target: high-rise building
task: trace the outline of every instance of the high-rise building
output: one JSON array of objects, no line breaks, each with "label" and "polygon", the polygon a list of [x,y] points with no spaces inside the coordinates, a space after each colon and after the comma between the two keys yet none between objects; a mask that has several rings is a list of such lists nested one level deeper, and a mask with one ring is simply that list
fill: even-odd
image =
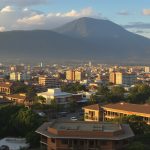
[{"label": "high-rise building", "polygon": [[84,79],[85,73],[83,71],[73,70],[70,70],[66,71],[66,78],[67,80],[76,81],[80,81]]},{"label": "high-rise building", "polygon": [[148,73],[150,72],[150,67],[146,66],[145,68],[145,72]]},{"label": "high-rise building", "polygon": [[60,87],[61,83],[59,80],[58,78],[57,80],[57,78],[45,75],[43,76],[39,76],[39,85],[40,85],[53,88]]},{"label": "high-rise building", "polygon": [[30,74],[28,73],[17,72],[14,72],[10,73],[10,80],[14,81],[18,81],[29,80],[30,78]]},{"label": "high-rise building", "polygon": [[109,82],[113,83],[114,84],[120,85],[124,84],[125,85],[132,85],[136,83],[136,81],[137,77],[135,73],[129,73],[115,72],[111,72],[109,78]]},{"label": "high-rise building", "polygon": [[112,71],[114,72],[110,72],[109,77],[109,82],[115,84],[116,84],[116,72]]}]

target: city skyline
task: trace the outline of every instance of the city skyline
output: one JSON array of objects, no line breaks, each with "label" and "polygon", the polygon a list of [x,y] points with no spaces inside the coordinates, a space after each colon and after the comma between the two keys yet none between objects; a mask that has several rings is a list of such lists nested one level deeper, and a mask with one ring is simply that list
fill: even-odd
[{"label": "city skyline", "polygon": [[21,0],[23,1],[15,0],[1,0],[0,9],[0,31],[17,30],[43,29],[51,29],[59,26],[63,24],[81,17],[91,17],[101,19],[105,19],[110,20],[124,27],[128,30],[141,35],[148,37],[150,37],[150,24],[148,20],[150,16],[150,10],[149,6],[150,2],[147,0],[140,1],[140,0],[133,1],[125,0],[127,1],[113,0],[106,1],[100,0],[82,0],[84,1],[79,0],[75,1],[71,0],[60,0],[62,1],[54,0]]}]

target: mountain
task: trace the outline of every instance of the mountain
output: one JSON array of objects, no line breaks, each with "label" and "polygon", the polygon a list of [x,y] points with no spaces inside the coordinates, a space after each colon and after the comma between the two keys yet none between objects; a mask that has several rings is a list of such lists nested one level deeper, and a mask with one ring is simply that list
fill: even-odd
[{"label": "mountain", "polygon": [[61,34],[66,35],[73,38],[77,38],[83,41],[85,41],[89,43],[93,46],[93,55],[94,55],[100,58],[104,58],[108,60],[124,60],[129,61],[127,60],[134,61],[141,61],[142,59],[146,61],[150,58],[150,39],[144,37],[130,32],[126,30],[122,27],[108,20],[104,20],[85,17],[73,21],[62,26],[58,28],[54,29],[54,31]]},{"label": "mountain", "polygon": [[0,32],[0,59],[19,58],[22,60],[29,60],[33,61],[38,60],[56,61],[67,60],[67,61],[72,60],[93,60],[106,63],[149,63],[150,53],[150,39],[144,37],[130,32],[126,30],[122,27],[110,21],[106,20],[97,19],[84,17],[73,21],[53,30],[54,31],[46,30],[20,31],[16,31]]},{"label": "mountain", "polygon": [[[31,60],[47,59],[48,60],[60,60],[69,59],[67,58],[75,59],[79,57],[80,55],[84,55],[85,51],[83,50],[90,50],[88,46],[82,42],[80,40],[65,36],[55,32],[47,30],[35,30],[31,31],[16,31],[0,32],[0,57],[1,59],[6,58],[4,59],[11,58],[18,58],[26,60],[26,59]],[[80,54],[76,52],[79,50]]]}]

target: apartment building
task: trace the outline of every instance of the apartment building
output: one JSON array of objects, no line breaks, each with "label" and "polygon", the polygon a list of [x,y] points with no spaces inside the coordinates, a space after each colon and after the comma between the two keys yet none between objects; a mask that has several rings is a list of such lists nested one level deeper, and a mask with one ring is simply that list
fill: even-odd
[{"label": "apartment building", "polygon": [[84,72],[76,70],[70,70],[66,71],[66,79],[72,81],[80,81],[84,79],[84,74],[85,76]]},{"label": "apartment building", "polygon": [[137,77],[135,73],[129,73],[115,72],[111,72],[109,76],[109,82],[114,83],[112,84],[123,85],[123,84],[126,85],[132,85],[136,83]]},{"label": "apartment building", "polygon": [[55,120],[57,121],[49,122],[45,123],[36,130],[36,134],[37,133],[41,135],[41,145],[42,149],[49,150],[118,150],[126,147],[134,135],[129,125],[123,124],[102,123],[96,122],[73,121],[63,121]]},{"label": "apartment building", "polygon": [[52,100],[56,100],[54,101],[58,104],[67,104],[71,101],[72,97],[72,94],[71,93],[63,92],[62,92],[60,88],[50,88],[46,91],[48,92],[37,93],[38,96],[41,96],[45,98],[46,100],[46,104],[51,104]]},{"label": "apartment building", "polygon": [[1,82],[0,85],[0,93],[5,94],[11,94],[13,91],[13,83],[9,82]]},{"label": "apartment building", "polygon": [[58,81],[60,80],[54,77],[51,77],[46,75],[44,76],[39,76],[39,82],[38,80],[39,84],[40,85],[45,86],[51,88],[56,88],[60,87],[61,83],[62,82]]},{"label": "apartment building", "polygon": [[109,104],[102,106],[101,106],[97,104],[83,107],[84,113],[84,120],[87,121],[103,121],[116,118],[130,115],[134,115],[142,117],[144,122],[145,121],[148,124],[150,124],[150,105],[146,104],[142,105],[143,104],[139,104],[121,103],[118,103],[114,104]]},{"label": "apartment building", "polygon": [[21,81],[26,80],[30,80],[30,74],[29,73],[17,72],[11,72],[10,75],[10,80],[15,81]]}]

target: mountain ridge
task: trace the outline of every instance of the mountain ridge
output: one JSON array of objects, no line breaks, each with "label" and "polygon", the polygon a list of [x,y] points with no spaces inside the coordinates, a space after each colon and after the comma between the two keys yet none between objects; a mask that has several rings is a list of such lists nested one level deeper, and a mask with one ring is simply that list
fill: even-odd
[{"label": "mountain ridge", "polygon": [[114,62],[147,62],[150,57],[150,39],[141,36],[127,31],[122,27],[110,21],[106,20],[102,20],[84,17],[73,21],[66,24],[58,28],[51,30],[32,30],[28,31],[24,30],[19,30],[3,32],[0,33],[0,50],[1,56],[7,58],[11,57],[15,58],[15,57],[24,59],[28,59],[35,60],[32,58],[38,59],[42,58],[45,60],[52,60],[54,59],[59,61],[60,59],[67,60],[98,60],[105,63]]}]

